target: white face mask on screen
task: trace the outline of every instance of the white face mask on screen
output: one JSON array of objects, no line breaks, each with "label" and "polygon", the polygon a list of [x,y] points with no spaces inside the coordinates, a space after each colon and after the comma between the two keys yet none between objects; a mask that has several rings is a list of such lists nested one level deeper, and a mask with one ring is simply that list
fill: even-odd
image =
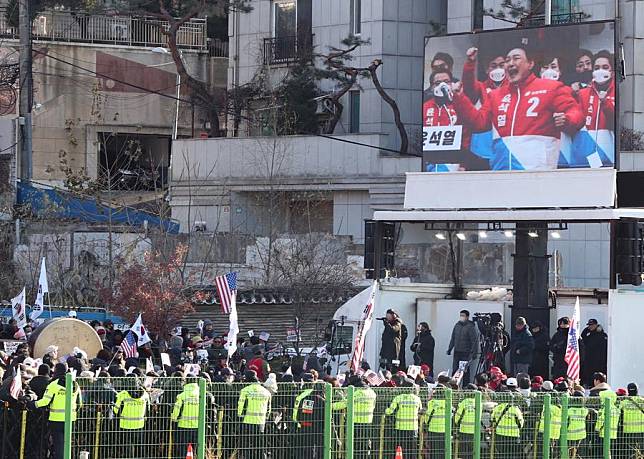
[{"label": "white face mask on screen", "polygon": [[593,71],[593,81],[594,81],[598,84],[604,84],[608,82],[610,80],[611,76],[611,72],[607,70],[603,69],[598,69]]},{"label": "white face mask on screen", "polygon": [[554,69],[548,68],[541,73],[541,78],[551,80],[558,80],[560,76],[560,72]]},{"label": "white face mask on screen", "polygon": [[505,69],[501,68],[497,68],[492,70],[491,70],[488,75],[491,80],[497,83],[502,82],[505,78]]}]

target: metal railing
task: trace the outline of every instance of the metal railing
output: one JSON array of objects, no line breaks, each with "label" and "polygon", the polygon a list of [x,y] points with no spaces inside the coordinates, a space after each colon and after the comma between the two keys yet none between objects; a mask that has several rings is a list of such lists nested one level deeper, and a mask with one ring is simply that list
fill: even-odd
[{"label": "metal railing", "polygon": [[263,51],[264,61],[264,65],[286,64],[301,60],[307,60],[312,58],[313,48],[313,36],[307,36],[304,38],[301,36],[288,36],[282,37],[265,38]]},{"label": "metal railing", "polygon": [[[543,458],[580,459],[642,458],[644,449],[644,403],[641,397],[571,397],[566,393],[539,393],[526,396],[511,392],[497,393],[404,387],[400,388],[332,387],[328,384],[279,383],[272,387],[262,388],[236,383],[211,383],[198,378],[198,394],[192,391],[192,406],[178,405],[185,381],[180,377],[146,379],[145,390],[132,378],[79,378],[75,383],[69,374],[66,383],[66,408],[71,407],[72,393],[80,389],[82,400],[77,406],[77,419],[72,422],[71,408],[65,412],[65,459],[84,457],[99,458],[118,457],[122,459],[145,458],[183,459],[190,444],[197,459],[263,458],[296,459],[307,457],[314,459],[394,458],[400,451],[404,458],[427,459],[539,459]],[[29,411],[20,403],[5,404],[1,414],[3,440],[0,458],[45,458],[50,450],[49,435],[52,423],[45,423],[46,410]],[[142,402],[144,413],[124,411],[119,401]],[[246,403],[240,402],[244,390]]]},{"label": "metal railing", "polygon": [[[551,14],[551,25],[565,24],[572,23],[576,23],[583,22],[587,15],[582,12],[578,12],[574,13]],[[545,25],[545,14],[539,15],[532,15],[527,18],[522,22],[524,26],[528,27],[532,27],[541,26]]]},{"label": "metal railing", "polygon": [[[68,12],[50,11],[39,13],[34,20],[32,29],[33,39],[39,41],[73,42],[153,47],[158,46],[166,46],[166,36],[161,32],[169,27],[168,22],[156,18],[146,17],[74,14]],[[181,26],[177,35],[177,42],[180,47],[203,50],[208,49],[206,20],[195,18]],[[18,29],[9,24],[4,9],[0,9],[0,37],[18,39]]]}]

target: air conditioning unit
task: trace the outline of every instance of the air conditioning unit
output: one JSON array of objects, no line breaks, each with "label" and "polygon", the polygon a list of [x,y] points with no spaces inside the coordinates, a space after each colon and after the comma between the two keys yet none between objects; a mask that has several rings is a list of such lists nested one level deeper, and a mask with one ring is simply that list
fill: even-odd
[{"label": "air conditioning unit", "polygon": [[129,34],[128,31],[128,24],[111,24],[111,38],[116,41],[128,41]]}]

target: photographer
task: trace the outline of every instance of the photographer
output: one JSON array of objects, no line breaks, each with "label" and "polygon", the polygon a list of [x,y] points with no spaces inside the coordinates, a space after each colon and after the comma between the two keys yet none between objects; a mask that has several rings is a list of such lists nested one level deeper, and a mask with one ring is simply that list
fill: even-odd
[{"label": "photographer", "polygon": [[410,348],[414,353],[414,364],[418,366],[422,364],[428,364],[433,374],[433,367],[435,344],[435,340],[431,333],[429,325],[425,322],[421,322],[418,326],[416,335]]},{"label": "photographer", "polygon": [[402,324],[396,312],[391,309],[386,312],[386,317],[377,319],[383,321],[384,329],[382,335],[382,342],[380,354],[381,367],[391,370],[394,360],[398,361],[400,356],[402,337]]},{"label": "photographer", "polygon": [[[458,371],[460,361],[466,361],[470,362],[476,358],[479,351],[479,336],[474,322],[469,320],[470,314],[466,309],[460,312],[460,319],[455,325],[453,329],[447,353],[449,356],[454,350],[452,375]],[[463,383],[466,384],[470,382],[469,364],[463,376]]]}]

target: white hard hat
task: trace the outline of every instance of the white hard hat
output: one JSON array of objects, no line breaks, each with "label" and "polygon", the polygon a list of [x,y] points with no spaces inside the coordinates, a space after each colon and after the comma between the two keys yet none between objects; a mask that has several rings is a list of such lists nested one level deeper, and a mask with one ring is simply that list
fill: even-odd
[{"label": "white hard hat", "polygon": [[77,315],[76,311],[73,310],[69,311],[68,316],[68,317],[72,318],[76,318],[77,316]]}]

